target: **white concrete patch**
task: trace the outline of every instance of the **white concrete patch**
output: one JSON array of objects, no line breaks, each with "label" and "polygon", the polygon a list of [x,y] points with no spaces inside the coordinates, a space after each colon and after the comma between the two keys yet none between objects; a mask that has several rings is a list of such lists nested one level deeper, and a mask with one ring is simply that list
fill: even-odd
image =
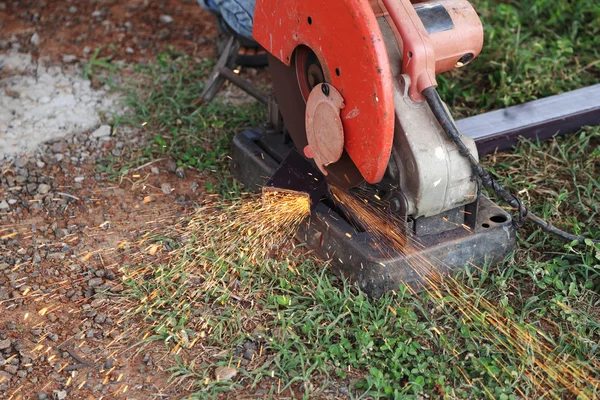
[{"label": "white concrete patch", "polygon": [[111,111],[117,108],[117,96],[102,90],[92,90],[90,81],[81,78],[81,71],[75,68],[45,67],[33,62],[30,55],[13,52],[0,55],[0,160],[17,154],[35,151],[38,145],[46,141],[62,137],[68,134],[74,134],[94,130],[101,124],[100,112]]}]

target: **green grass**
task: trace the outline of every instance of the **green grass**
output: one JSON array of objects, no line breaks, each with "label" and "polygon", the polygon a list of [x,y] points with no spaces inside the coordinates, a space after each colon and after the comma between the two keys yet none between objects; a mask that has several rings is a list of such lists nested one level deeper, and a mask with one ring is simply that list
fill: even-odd
[{"label": "green grass", "polygon": [[[450,296],[442,302],[426,295],[414,296],[403,289],[373,301],[345,281],[332,275],[325,264],[295,252],[282,258],[232,263],[211,253],[204,255],[218,284],[203,293],[203,303],[192,306],[184,301],[204,277],[188,271],[189,253],[169,264],[155,265],[152,278],[146,281],[126,280],[128,297],[136,302],[160,288],[151,317],[147,305],[138,310],[149,325],[150,340],[162,341],[168,349],[200,339],[203,351],[188,350],[177,356],[172,378],[200,399],[237,396],[315,398],[349,397],[354,398],[491,398],[510,399],[543,397],[543,391],[525,377],[524,371],[536,368],[528,354],[508,353],[493,336],[499,329],[482,321],[466,321]],[[440,77],[440,92],[457,115],[468,115],[535,99],[599,82],[600,4],[590,0],[558,1],[540,0],[508,1],[477,0],[476,5],[486,28],[486,47],[479,59],[466,69]],[[464,270],[456,276],[474,305],[483,297],[497,306],[497,313],[543,337],[556,351],[585,363],[598,357],[600,302],[600,247],[589,244],[575,245],[563,242],[528,225],[519,232],[518,249],[501,265]],[[152,143],[142,151],[144,157],[172,157],[180,165],[207,173],[207,191],[240,193],[227,171],[227,155],[232,135],[242,128],[263,122],[264,112],[257,104],[235,107],[216,102],[199,108],[193,106],[212,62],[195,63],[182,55],[164,54],[155,65],[138,67],[144,90],[131,91],[130,102],[137,116],[131,122],[153,133]],[[524,142],[512,151],[482,160],[506,187],[519,194],[534,211],[564,229],[600,239],[600,127],[584,129],[578,134],[543,143]],[[215,382],[214,367],[239,364],[239,375],[231,382]],[[171,248],[186,244],[176,234],[156,241]],[[249,347],[258,349],[253,360],[244,359],[243,351]],[[168,325],[152,325],[161,316],[169,317]],[[574,397],[559,389],[557,396]],[[126,271],[139,269],[139,265],[124,267]]]},{"label": "green grass", "polygon": [[135,73],[125,91],[127,98],[126,102],[133,111],[131,115],[122,118],[117,122],[143,128],[151,138],[148,144],[129,160],[116,159],[109,157],[99,162],[99,172],[106,172],[113,180],[125,174],[131,169],[155,158],[169,158],[174,160],[178,166],[207,173],[206,188],[210,193],[239,193],[239,185],[233,181],[227,170],[228,166],[227,159],[233,135],[242,129],[257,126],[266,120],[266,111],[260,103],[249,103],[238,106],[221,102],[217,100],[203,106],[193,105],[200,97],[204,81],[214,65],[214,60],[207,60],[197,63],[185,55],[174,52],[166,52],[159,55],[155,64],[136,66]]},{"label": "green grass", "polygon": [[[331,275],[323,263],[290,252],[287,259],[269,259],[259,263],[243,262],[232,265],[217,254],[204,254],[217,284],[205,294],[200,312],[187,316],[176,305],[193,286],[187,288],[181,282],[205,281],[203,276],[189,276],[189,259],[183,257],[168,268],[156,267],[155,277],[141,287],[130,281],[130,296],[141,298],[159,287],[164,291],[154,303],[163,304],[160,308],[153,306],[155,313],[172,313],[172,327],[153,330],[153,339],[164,341],[170,348],[178,342],[173,332],[185,331],[188,339],[202,334],[196,327],[206,323],[203,329],[212,332],[201,341],[211,354],[191,352],[194,363],[179,358],[179,366],[173,369],[174,378],[191,385],[196,398],[212,397],[224,391],[232,396],[250,392],[275,396],[282,389],[282,397],[289,397],[291,387],[299,398],[326,397],[346,386],[354,398],[417,398],[424,393],[436,398],[442,395],[448,398],[519,398],[520,391],[527,397],[539,397],[538,389],[523,377],[523,371],[534,367],[528,354],[506,353],[492,337],[495,327],[478,322],[466,322],[449,297],[443,303],[426,295],[415,297],[402,289],[379,300],[371,300],[347,283]],[[518,250],[502,265],[477,271],[468,268],[457,277],[469,291],[465,293],[476,303],[481,296],[498,305],[497,312],[517,323],[541,332],[558,351],[584,361],[597,357],[599,332],[600,247],[587,245],[572,246],[528,228],[522,232]],[[594,128],[577,135],[542,144],[524,143],[512,153],[486,160],[508,187],[527,187],[535,211],[563,224],[566,229],[577,229],[598,238],[600,233],[597,227],[600,195],[597,179],[600,174],[600,128]],[[236,365],[241,360],[240,377],[233,382],[215,382],[212,373],[214,366]],[[239,349],[245,342],[264,347],[263,354],[251,363],[243,359]],[[538,187],[534,182],[544,176],[551,177]],[[573,175],[573,168],[579,168],[583,173]],[[573,192],[572,196],[561,196],[566,191]]]}]

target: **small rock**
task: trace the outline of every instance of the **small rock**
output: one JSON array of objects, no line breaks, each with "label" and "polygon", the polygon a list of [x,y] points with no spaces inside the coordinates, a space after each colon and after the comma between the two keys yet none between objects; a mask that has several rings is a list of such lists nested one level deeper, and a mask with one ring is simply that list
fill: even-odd
[{"label": "small rock", "polygon": [[237,375],[237,371],[235,368],[227,367],[217,367],[215,370],[215,379],[218,381],[228,381],[232,379]]},{"label": "small rock", "polygon": [[78,11],[77,7],[73,6],[72,6],[68,9],[69,13],[74,14],[78,12]]},{"label": "small rock", "polygon": [[64,260],[65,256],[65,253],[61,252],[54,252],[56,253],[51,253],[47,255],[47,259],[50,260]]},{"label": "small rock", "polygon": [[9,382],[12,378],[13,377],[9,374],[3,371],[0,371],[0,385],[6,383],[4,382]]},{"label": "small rock", "polygon": [[45,184],[41,184],[37,186],[37,191],[38,193],[43,195],[48,194],[51,188],[49,185]]},{"label": "small rock", "polygon": [[173,173],[175,172],[177,168],[177,164],[175,160],[171,159],[168,160],[166,167],[168,172],[172,172]]},{"label": "small rock", "polygon": [[92,288],[97,287],[103,284],[103,279],[101,278],[93,278],[88,281],[88,286]]},{"label": "small rock", "polygon": [[27,161],[25,158],[21,157],[17,157],[14,162],[14,166],[18,168],[22,168],[27,165]]},{"label": "small rock", "polygon": [[185,171],[183,167],[178,167],[175,172],[176,176],[181,179],[184,179],[185,177]]},{"label": "small rock", "polygon": [[17,203],[17,200],[15,199],[9,199],[8,202],[9,205],[13,205]]},{"label": "small rock", "polygon": [[107,319],[106,315],[102,314],[98,314],[94,319],[95,322],[99,324],[103,324]]},{"label": "small rock", "polygon": [[173,17],[164,14],[159,17],[159,21],[164,24],[171,24],[173,21]]},{"label": "small rock", "polygon": [[48,394],[44,392],[38,392],[37,395],[38,400],[48,400]]},{"label": "small rock", "polygon": [[40,42],[40,37],[38,33],[37,32],[33,34],[30,40],[30,43],[35,46],[39,46]]},{"label": "small rock", "polygon": [[111,132],[111,127],[108,125],[101,125],[97,130],[92,133],[92,137],[97,138],[106,137],[110,136]]},{"label": "small rock", "polygon": [[168,183],[164,183],[162,184],[161,185],[161,189],[164,194],[170,194],[172,191],[173,190],[171,185]]},{"label": "small rock", "polygon": [[157,36],[158,39],[162,41],[165,41],[169,39],[171,35],[171,33],[169,29],[165,28],[158,31]]},{"label": "small rock", "polygon": [[69,64],[67,63],[72,63],[76,61],[77,59],[78,58],[74,55],[70,54],[64,54],[62,60],[63,58],[63,62]]},{"label": "small rock", "polygon": [[151,172],[156,175],[159,175],[159,169],[156,167],[151,167]]},{"label": "small rock", "polygon": [[29,193],[33,195],[34,193],[35,195],[38,185],[34,183],[30,183],[26,185],[27,191]]},{"label": "small rock", "polygon": [[36,164],[38,168],[44,168],[46,164],[45,163],[41,161],[37,161]]},{"label": "small rock", "polygon": [[128,46],[125,50],[126,53],[131,55],[135,54],[135,50],[133,48],[129,47]]},{"label": "small rock", "polygon": [[9,295],[7,289],[3,287],[0,287],[0,300],[7,300],[9,299]]},{"label": "small rock", "polygon": [[57,399],[59,400],[63,400],[67,398],[67,392],[64,390],[59,391],[55,390],[54,393],[55,394]]},{"label": "small rock", "polygon": [[6,365],[4,369],[5,369],[5,371],[13,375],[15,375],[16,374],[18,370],[18,366],[16,365],[12,365]]},{"label": "small rock", "polygon": [[4,201],[0,202],[0,210],[5,210],[9,209],[9,205],[6,201],[2,200]]},{"label": "small rock", "polygon": [[67,149],[67,143],[64,141],[56,141],[58,142],[54,142],[51,147],[51,151],[54,153],[62,153],[66,151]]},{"label": "small rock", "polygon": [[76,183],[80,183],[84,181],[85,179],[85,177],[81,176],[79,177],[75,177],[74,180]]},{"label": "small rock", "polygon": [[5,339],[5,340],[0,341],[0,350],[4,350],[10,348],[11,344],[11,341],[9,339]]}]

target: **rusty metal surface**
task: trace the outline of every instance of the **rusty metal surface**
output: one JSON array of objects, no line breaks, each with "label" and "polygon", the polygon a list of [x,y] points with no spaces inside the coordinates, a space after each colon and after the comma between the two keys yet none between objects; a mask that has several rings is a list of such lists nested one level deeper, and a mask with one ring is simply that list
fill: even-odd
[{"label": "rusty metal surface", "polygon": [[256,5],[253,36],[267,51],[286,65],[292,65],[293,54],[297,47],[303,45],[308,46],[317,56],[323,68],[326,82],[335,87],[344,97],[346,107],[341,114],[344,127],[346,152],[360,171],[365,180],[372,183],[379,182],[383,177],[390,157],[394,131],[394,105],[391,73],[384,42],[375,15],[368,2],[345,0],[318,1],[314,0],[259,0]]}]

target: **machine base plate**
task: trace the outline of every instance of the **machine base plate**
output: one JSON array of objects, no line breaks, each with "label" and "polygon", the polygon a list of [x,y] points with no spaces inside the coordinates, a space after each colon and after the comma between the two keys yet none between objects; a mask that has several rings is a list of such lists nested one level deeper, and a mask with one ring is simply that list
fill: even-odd
[{"label": "machine base plate", "polygon": [[[422,289],[425,284],[425,279],[415,266],[423,265],[426,259],[429,268],[441,273],[447,273],[469,264],[481,267],[485,263],[496,263],[502,261],[515,246],[515,235],[510,215],[483,195],[479,197],[476,227],[471,232],[461,227],[446,232],[418,237],[419,249],[404,255],[397,252],[383,251],[376,244],[371,234],[357,231],[342,215],[326,202],[321,202],[313,209],[310,219],[301,226],[296,239],[305,243],[319,257],[330,262],[330,266],[335,273],[341,274],[355,283],[370,296],[379,297],[389,290],[397,290],[402,283],[416,290]],[[271,133],[261,129],[243,131],[234,138],[231,165],[234,174],[250,191],[260,191],[283,159],[293,148],[293,144],[285,143],[283,134]]]}]

